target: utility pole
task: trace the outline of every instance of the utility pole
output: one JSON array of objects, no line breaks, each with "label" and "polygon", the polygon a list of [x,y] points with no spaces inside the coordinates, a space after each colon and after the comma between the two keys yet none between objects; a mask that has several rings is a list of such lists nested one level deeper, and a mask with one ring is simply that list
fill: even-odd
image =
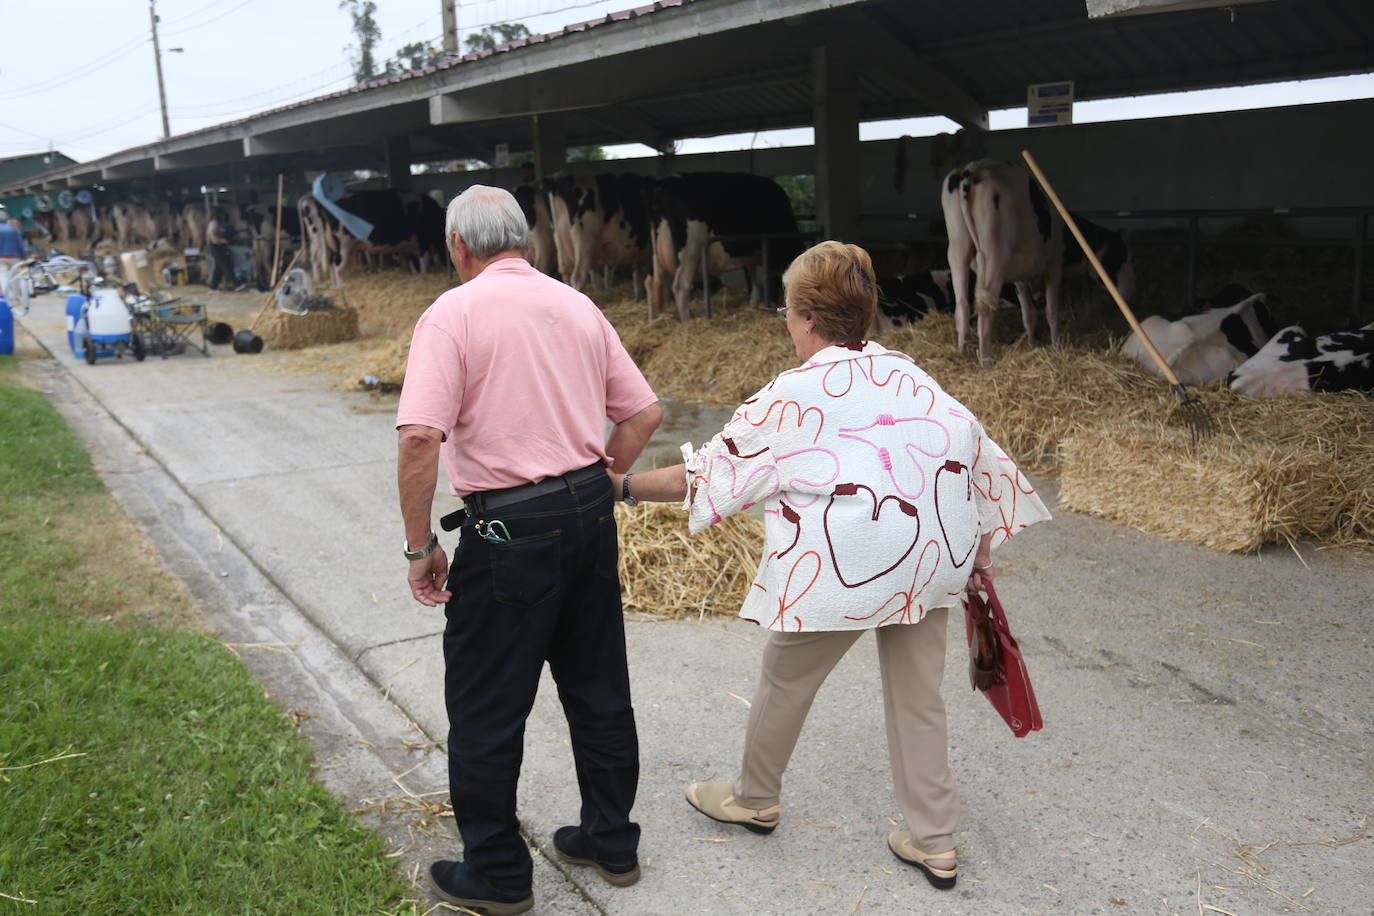
[{"label": "utility pole", "polygon": [[443,20],[443,49],[448,54],[455,54],[459,51],[457,7],[459,0],[441,0],[441,4]]},{"label": "utility pole", "polygon": [[170,135],[170,131],[164,82],[162,68],[157,25],[159,20],[155,10],[155,0],[149,0],[152,41],[155,55],[156,70],[161,112],[163,139],[167,139]]}]

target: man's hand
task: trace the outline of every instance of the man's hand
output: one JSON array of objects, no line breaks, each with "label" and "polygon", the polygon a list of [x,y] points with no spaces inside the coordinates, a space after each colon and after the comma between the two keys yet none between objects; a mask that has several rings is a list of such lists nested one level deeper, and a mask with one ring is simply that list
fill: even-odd
[{"label": "man's hand", "polygon": [[414,598],[419,602],[430,607],[446,604],[452,597],[451,592],[443,590],[448,571],[448,560],[442,547],[437,547],[429,556],[409,562],[408,582]]}]

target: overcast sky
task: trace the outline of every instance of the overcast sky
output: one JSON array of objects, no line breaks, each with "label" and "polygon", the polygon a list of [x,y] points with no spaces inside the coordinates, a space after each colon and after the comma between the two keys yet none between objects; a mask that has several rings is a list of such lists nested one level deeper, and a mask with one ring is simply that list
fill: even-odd
[{"label": "overcast sky", "polygon": [[[147,0],[29,0],[16,15],[21,0],[3,0],[4,43],[0,55],[0,158],[54,148],[82,161],[159,139],[161,129]],[[349,47],[354,42],[348,15],[335,0],[160,0],[158,8],[171,129],[176,134],[241,118],[264,110],[347,87],[353,83]],[[1374,97],[1374,74],[1254,87],[1084,103],[1075,106],[1076,122]],[[459,15],[460,35],[494,22],[521,22],[537,33],[637,5],[647,0],[462,0]],[[441,41],[440,0],[378,0],[382,58],[411,41]],[[810,143],[808,128],[685,142],[680,151]],[[941,117],[864,125],[864,139],[934,133],[952,126]],[[1024,108],[992,113],[992,128],[1025,126]],[[614,149],[623,154],[647,154],[641,146]]]}]

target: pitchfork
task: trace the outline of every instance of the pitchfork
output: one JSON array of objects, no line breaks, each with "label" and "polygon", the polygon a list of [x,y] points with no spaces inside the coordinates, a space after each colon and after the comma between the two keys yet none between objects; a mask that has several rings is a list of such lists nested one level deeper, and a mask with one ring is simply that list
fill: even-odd
[{"label": "pitchfork", "polygon": [[1202,402],[1190,394],[1146,334],[1083,235],[1074,219],[1062,202],[1030,152],[1023,149],[1022,155],[1031,171],[1057,210],[1118,307],[1164,377],[1178,394],[1180,401],[1178,408],[1189,430],[1192,444],[1196,445],[1200,438],[1215,435],[1218,428],[1215,420]]}]

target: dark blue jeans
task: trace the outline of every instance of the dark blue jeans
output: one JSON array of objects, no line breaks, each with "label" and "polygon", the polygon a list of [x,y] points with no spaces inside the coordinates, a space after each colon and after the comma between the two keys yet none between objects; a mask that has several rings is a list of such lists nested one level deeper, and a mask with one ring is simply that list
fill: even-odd
[{"label": "dark blue jeans", "polygon": [[610,479],[603,477],[485,514],[506,523],[510,543],[488,544],[471,526],[463,529],[446,585],[454,593],[446,608],[445,651],[445,697],[450,726],[448,744],[452,802],[467,861],[498,890],[521,891],[531,887],[532,861],[516,815],[516,791],[522,759],[525,722],[532,707],[544,663],[548,661],[567,718],[581,797],[580,825],[599,859],[617,862],[634,859],[640,827],[628,818],[635,798],[639,770],[637,735],[631,702],[617,564],[618,546]]}]

